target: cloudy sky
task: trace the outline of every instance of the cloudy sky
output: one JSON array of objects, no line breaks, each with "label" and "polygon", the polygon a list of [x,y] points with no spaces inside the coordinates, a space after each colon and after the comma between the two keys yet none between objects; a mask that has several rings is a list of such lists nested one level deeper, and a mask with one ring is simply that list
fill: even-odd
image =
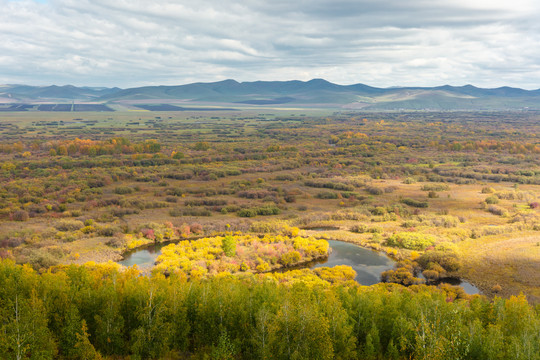
[{"label": "cloudy sky", "polygon": [[472,84],[483,87],[511,86],[532,89],[540,89],[540,2],[534,0],[219,0],[0,0],[0,83],[21,83],[35,85],[117,86],[122,87],[216,81],[231,78],[239,81],[280,80],[323,78],[339,84],[363,83],[378,87],[456,85]]}]

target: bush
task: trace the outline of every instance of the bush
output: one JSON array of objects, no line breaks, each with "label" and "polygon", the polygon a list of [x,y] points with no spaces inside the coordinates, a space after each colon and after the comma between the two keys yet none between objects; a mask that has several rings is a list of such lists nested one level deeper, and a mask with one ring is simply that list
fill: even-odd
[{"label": "bush", "polygon": [[346,183],[325,182],[308,180],[304,182],[304,185],[310,187],[321,188],[325,188],[344,191],[354,191],[355,189],[353,185],[345,184]]},{"label": "bush", "polygon": [[284,200],[288,203],[295,203],[296,201],[296,196],[292,194],[288,194],[284,196]]},{"label": "bush", "polygon": [[412,250],[423,250],[435,243],[435,238],[433,235],[425,234],[414,232],[402,232],[391,235],[386,241],[389,246],[392,246],[404,248]]},{"label": "bush", "polygon": [[437,198],[440,196],[436,193],[438,192],[433,191],[429,191],[428,194],[428,198]]},{"label": "bush", "polygon": [[350,229],[351,232],[358,233],[364,233],[368,232],[368,226],[363,224],[356,224],[358,225],[353,225]]},{"label": "bush", "polygon": [[433,250],[426,252],[419,257],[417,261],[420,266],[425,269],[432,269],[432,264],[437,264],[441,266],[445,271],[452,272],[457,271],[461,268],[461,264],[455,252],[449,251],[445,251]]},{"label": "bush", "polygon": [[430,281],[434,281],[439,279],[439,272],[434,270],[424,270],[422,273],[422,274],[426,279]]},{"label": "bush", "polygon": [[382,195],[384,192],[384,190],[380,188],[374,187],[367,187],[366,190],[369,194],[374,195]]},{"label": "bush", "polygon": [[112,239],[107,240],[105,244],[108,246],[115,248],[119,248],[123,247],[124,243],[124,239],[123,241],[122,239],[117,237],[110,238]]},{"label": "bush", "polygon": [[222,240],[222,249],[226,256],[230,257],[234,257],[236,254],[236,241],[233,236],[227,235],[229,236],[225,236]]},{"label": "bush", "polygon": [[493,214],[496,215],[500,216],[504,216],[508,215],[508,212],[503,208],[495,205],[491,205],[488,207],[488,211]]},{"label": "bush", "polygon": [[253,217],[257,216],[257,214],[256,210],[252,209],[243,209],[237,212],[237,214],[238,216],[243,217]]},{"label": "bush", "polygon": [[80,231],[84,234],[89,234],[95,231],[95,230],[94,226],[90,225],[87,225],[80,229]]},{"label": "bush", "polygon": [[194,223],[190,225],[190,231],[193,233],[198,234],[202,232],[203,230],[203,226],[201,224],[197,223]]},{"label": "bush", "polygon": [[194,206],[222,206],[227,205],[227,200],[217,199],[197,199],[195,200],[189,200],[185,201],[184,205],[187,206],[193,207]]},{"label": "bush", "polygon": [[386,271],[381,274],[381,282],[394,283],[401,284],[407,286],[421,284],[423,281],[420,279],[414,277],[410,270],[404,267],[401,267],[395,270],[390,270]]},{"label": "bush", "polygon": [[385,215],[387,212],[386,208],[385,208],[381,206],[374,207],[376,208],[371,209],[371,213],[374,215],[379,216]]},{"label": "bush", "polygon": [[114,189],[114,193],[122,195],[126,194],[130,194],[134,192],[134,189],[126,186],[119,186],[121,187],[117,187]]},{"label": "bush", "polygon": [[178,199],[176,197],[172,196],[167,196],[165,199],[166,202],[171,203],[176,203]]},{"label": "bush", "polygon": [[274,206],[269,206],[265,207],[259,207],[255,208],[243,209],[237,212],[237,215],[241,217],[254,217],[258,215],[266,216],[267,215],[276,215],[280,214],[281,210],[278,208]]},{"label": "bush", "polygon": [[203,216],[208,217],[212,216],[212,212],[206,209],[194,208],[187,208],[182,211],[182,215],[185,216]]},{"label": "bush", "polygon": [[117,229],[114,228],[109,226],[105,226],[103,227],[99,227],[97,230],[98,235],[106,237],[112,237],[115,233]]},{"label": "bush", "polygon": [[221,208],[221,213],[224,214],[236,212],[242,209],[237,205],[231,205],[233,204],[229,205],[228,205]]},{"label": "bush", "polygon": [[441,191],[445,191],[449,190],[449,186],[446,184],[426,184],[422,186],[421,190],[424,191],[432,191],[436,192]]},{"label": "bush", "polygon": [[23,210],[18,210],[13,213],[11,217],[13,221],[26,221],[29,219],[29,215],[27,211]]},{"label": "bush", "polygon": [[301,259],[301,255],[298,251],[294,250],[289,252],[282,255],[279,261],[283,266],[287,267],[295,264]]},{"label": "bush", "polygon": [[53,226],[59,231],[74,231],[82,229],[84,227],[84,223],[82,221],[76,220],[62,220],[57,223]]},{"label": "bush", "polygon": [[496,196],[490,196],[485,199],[486,204],[498,204],[499,202],[499,198]]},{"label": "bush", "polygon": [[428,202],[423,202],[408,198],[404,198],[404,199],[399,200],[403,203],[410,206],[418,208],[427,208],[428,206]]},{"label": "bush", "polygon": [[338,197],[338,193],[327,191],[323,191],[325,192],[320,192],[315,195],[316,198],[323,199],[337,199]]},{"label": "bush", "polygon": [[174,208],[169,211],[169,215],[172,217],[179,217],[183,216],[183,214],[182,210],[178,208]]}]

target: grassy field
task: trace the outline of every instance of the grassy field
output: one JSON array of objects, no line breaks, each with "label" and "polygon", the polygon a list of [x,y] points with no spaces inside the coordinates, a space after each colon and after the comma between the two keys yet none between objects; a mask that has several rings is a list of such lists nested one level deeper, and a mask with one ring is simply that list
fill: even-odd
[{"label": "grassy field", "polygon": [[[498,113],[367,113],[308,110],[245,109],[241,111],[162,112],[134,111],[95,113],[4,112],[0,116],[0,256],[29,264],[39,271],[56,264],[119,260],[124,251],[149,242],[218,235],[228,231],[259,234],[290,234],[292,228],[301,228],[300,234],[349,241],[386,252],[417,274],[428,269],[440,276],[461,276],[479,287],[487,295],[507,296],[524,292],[534,303],[540,301],[540,138],[540,115],[532,112]],[[152,239],[147,233],[165,233],[165,229],[172,229],[168,239]],[[460,266],[448,266],[440,257],[456,259]],[[312,227],[333,226],[336,230],[312,231]]]}]

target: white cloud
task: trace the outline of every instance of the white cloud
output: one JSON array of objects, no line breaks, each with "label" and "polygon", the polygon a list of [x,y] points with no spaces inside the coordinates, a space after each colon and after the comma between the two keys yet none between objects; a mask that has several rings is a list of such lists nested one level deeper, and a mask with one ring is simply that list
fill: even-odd
[{"label": "white cloud", "polygon": [[414,85],[422,86],[474,84],[478,86],[493,87],[506,85],[533,88],[540,87],[540,25],[537,20],[540,14],[540,7],[535,0],[516,0],[512,2],[496,0],[409,0],[296,0],[230,0],[226,2],[215,0],[153,0],[53,0],[43,3],[27,0],[12,1],[0,0],[0,83],[100,85],[125,87],[152,84],[179,84],[196,81],[216,81],[231,77],[240,81],[324,78],[341,84],[364,83],[374,86]]}]

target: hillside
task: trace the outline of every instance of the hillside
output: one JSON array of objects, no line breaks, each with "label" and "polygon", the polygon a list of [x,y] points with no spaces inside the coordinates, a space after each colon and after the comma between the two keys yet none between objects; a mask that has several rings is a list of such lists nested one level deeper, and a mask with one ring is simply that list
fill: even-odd
[{"label": "hillside", "polygon": [[77,87],[69,85],[59,86],[36,87],[21,85],[5,85],[0,88],[0,102],[8,103],[75,102],[90,102],[117,105],[137,108],[141,105],[156,104],[180,104],[217,105],[230,107],[293,106],[299,107],[360,109],[370,110],[540,110],[540,89],[531,91],[517,88],[503,87],[491,89],[479,88],[471,85],[459,86],[378,88],[362,84],[346,85],[338,85],[322,79],[314,79],[309,81],[270,81],[238,82],[233,79],[210,83],[196,83],[174,86],[148,86],[125,89]]}]

